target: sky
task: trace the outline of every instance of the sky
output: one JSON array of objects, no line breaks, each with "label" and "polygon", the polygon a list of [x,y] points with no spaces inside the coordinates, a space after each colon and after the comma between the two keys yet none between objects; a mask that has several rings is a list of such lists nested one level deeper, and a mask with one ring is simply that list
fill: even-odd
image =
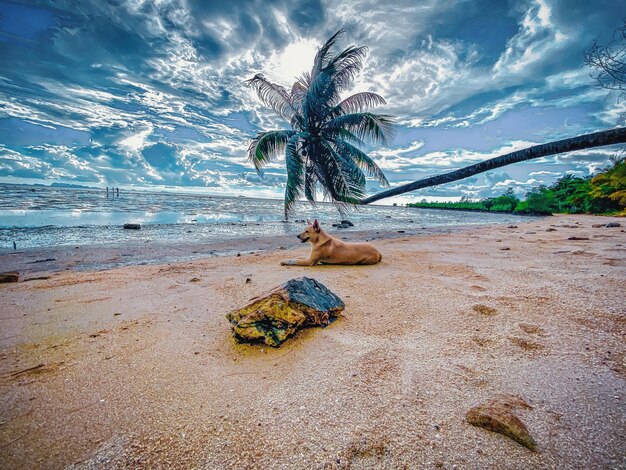
[{"label": "sky", "polygon": [[[317,48],[339,29],[345,29],[338,47],[367,46],[370,50],[350,93],[370,90],[383,96],[388,104],[375,110],[396,117],[396,137],[388,146],[366,148],[394,186],[445,172],[532,145],[622,125],[626,104],[597,86],[584,63],[584,53],[596,38],[606,44],[626,16],[624,0],[399,0],[391,2],[364,0],[229,0],[54,0],[0,1],[0,183],[68,183],[99,187],[107,186],[282,198],[286,179],[283,157],[279,156],[260,177],[246,157],[250,139],[259,131],[288,128],[243,82],[258,73],[288,87],[310,67]],[[539,184],[549,184],[566,173],[585,176],[605,167],[618,148],[606,147],[512,165],[453,183],[409,193],[382,203],[485,197],[502,194],[510,186],[520,196]],[[369,195],[382,189],[374,182],[368,182]]]}]

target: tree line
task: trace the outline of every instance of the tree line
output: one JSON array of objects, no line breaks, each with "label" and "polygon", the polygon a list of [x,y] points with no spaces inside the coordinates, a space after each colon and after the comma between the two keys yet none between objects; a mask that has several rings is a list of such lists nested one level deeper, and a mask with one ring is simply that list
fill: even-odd
[{"label": "tree line", "polygon": [[507,212],[511,213],[543,215],[557,213],[573,213],[615,215],[626,216],[626,160],[623,156],[613,158],[610,166],[593,176],[577,177],[571,174],[565,175],[549,186],[543,185],[535,187],[525,195],[525,200],[518,199],[510,187],[502,196],[482,199],[475,201],[465,197],[456,202],[430,202],[424,201],[407,204],[407,207],[430,208],[456,210],[469,210],[491,212]]}]

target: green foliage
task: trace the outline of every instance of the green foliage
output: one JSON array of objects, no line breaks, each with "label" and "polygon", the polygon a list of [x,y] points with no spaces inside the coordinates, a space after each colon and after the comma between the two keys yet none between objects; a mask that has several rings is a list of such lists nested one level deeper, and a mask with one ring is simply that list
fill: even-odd
[{"label": "green foliage", "polygon": [[407,207],[420,207],[425,208],[444,209],[467,210],[487,210],[484,205],[482,201],[470,202],[472,201],[446,202],[427,202],[423,201],[421,202],[411,203],[407,204]]},{"label": "green foliage", "polygon": [[374,114],[365,110],[374,106],[387,104],[381,96],[370,92],[357,93],[342,100],[339,94],[349,88],[353,80],[360,71],[367,51],[366,47],[351,46],[334,56],[331,51],[342,31],[338,31],[318,50],[311,70],[296,81],[290,89],[269,81],[261,74],[256,75],[246,83],[255,90],[262,101],[291,124],[291,129],[261,132],[252,141],[248,150],[248,157],[258,172],[278,153],[285,152],[287,171],[287,183],[285,193],[285,216],[302,193],[311,203],[315,203],[316,191],[319,186],[326,197],[341,208],[347,204],[356,204],[365,194],[366,175],[375,178],[384,186],[389,185],[382,171],[371,158],[360,149],[368,142],[386,144],[393,133],[391,116]]},{"label": "green foliage", "polygon": [[514,195],[511,188],[501,196],[472,202],[464,198],[460,202],[430,203],[423,201],[419,203],[407,204],[407,207],[433,208],[498,212],[513,212],[523,214],[580,213],[599,214],[613,214],[626,216],[626,160],[622,158],[614,158],[611,166],[596,176],[583,178],[565,175],[549,187],[543,186],[536,187],[526,194],[525,200],[521,201]]},{"label": "green foliage", "polygon": [[616,212],[622,215],[626,215],[626,160],[622,158],[615,161],[613,166],[606,171],[598,175],[591,179],[589,193],[601,208],[606,212]]},{"label": "green foliage", "polygon": [[544,215],[549,215],[556,211],[556,199],[553,191],[545,186],[543,185],[532,189],[526,196],[526,199],[518,204],[515,210],[516,213],[537,214]]}]

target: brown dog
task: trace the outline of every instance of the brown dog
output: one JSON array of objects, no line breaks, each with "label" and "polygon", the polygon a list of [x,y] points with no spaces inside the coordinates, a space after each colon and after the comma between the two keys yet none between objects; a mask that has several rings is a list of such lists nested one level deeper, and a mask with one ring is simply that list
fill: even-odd
[{"label": "brown dog", "polygon": [[326,264],[361,265],[366,265],[375,264],[381,261],[382,256],[372,244],[368,243],[346,243],[333,237],[320,228],[318,220],[316,218],[313,224],[307,221],[307,227],[302,233],[297,236],[303,243],[310,241],[312,245],[311,253],[309,259],[288,260],[280,263],[284,266],[312,266],[319,263]]}]

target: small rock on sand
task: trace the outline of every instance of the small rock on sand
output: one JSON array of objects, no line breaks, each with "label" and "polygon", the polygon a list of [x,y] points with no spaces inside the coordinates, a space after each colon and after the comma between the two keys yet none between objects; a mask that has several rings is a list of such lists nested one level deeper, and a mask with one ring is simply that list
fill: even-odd
[{"label": "small rock on sand", "polygon": [[0,273],[0,283],[14,283],[19,281],[19,272],[14,271],[12,272],[8,272]]},{"label": "small rock on sand", "polygon": [[123,226],[124,229],[137,230],[141,229],[141,225],[137,223],[125,223]]},{"label": "small rock on sand", "polygon": [[484,404],[476,406],[469,410],[466,416],[467,422],[475,426],[482,427],[488,430],[499,433],[512,439],[531,450],[536,451],[537,445],[524,424],[513,412],[514,409],[525,409],[530,410],[533,408],[521,398],[516,396],[505,395],[492,400]]},{"label": "small rock on sand", "polygon": [[621,227],[621,224],[617,222],[610,222],[612,223],[608,223],[604,226],[607,228],[614,228]]}]

